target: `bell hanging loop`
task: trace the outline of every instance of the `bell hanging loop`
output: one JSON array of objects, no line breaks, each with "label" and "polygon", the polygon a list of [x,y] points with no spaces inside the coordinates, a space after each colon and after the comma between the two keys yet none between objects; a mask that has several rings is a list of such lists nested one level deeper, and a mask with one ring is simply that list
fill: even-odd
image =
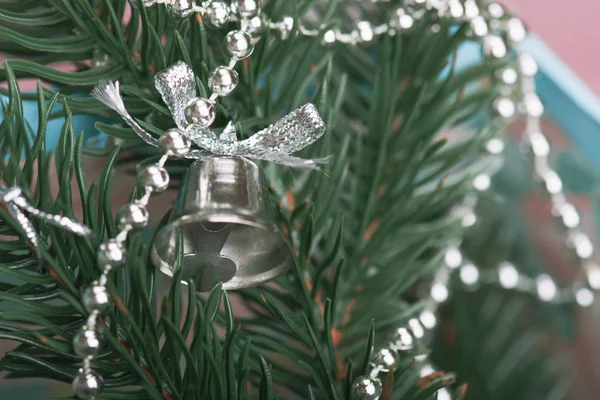
[{"label": "bell hanging loop", "polygon": [[222,282],[224,289],[237,289],[259,285],[279,275],[290,267],[293,261],[291,249],[275,222],[264,174],[256,164],[245,158],[233,156],[215,156],[196,162],[188,169],[182,183],[174,209],[168,224],[158,232],[152,245],[151,260],[164,274],[174,276],[174,263],[178,238],[183,241],[183,281],[192,280],[198,291],[209,291],[217,282]]}]

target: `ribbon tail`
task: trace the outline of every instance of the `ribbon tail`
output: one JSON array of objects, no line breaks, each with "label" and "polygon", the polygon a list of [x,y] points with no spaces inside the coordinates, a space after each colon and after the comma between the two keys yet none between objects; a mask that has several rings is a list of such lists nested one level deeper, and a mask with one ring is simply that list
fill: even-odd
[{"label": "ribbon tail", "polygon": [[40,242],[39,237],[31,221],[27,217],[17,206],[17,205],[11,202],[4,203],[4,204],[8,213],[12,216],[17,223],[23,230],[26,236],[29,241],[33,246],[36,254],[39,259],[41,259]]},{"label": "ribbon tail", "polygon": [[119,82],[114,82],[103,80],[91,91],[90,95],[118,113],[123,119],[145,143],[157,147],[157,140],[141,127],[126,110],[119,88]]},{"label": "ribbon tail", "polygon": [[179,129],[185,130],[189,124],[185,117],[185,107],[189,101],[197,96],[197,91],[194,72],[185,62],[179,61],[168,68],[159,72],[154,79],[154,83],[157,90],[161,95],[164,102],[169,109],[175,122]]},{"label": "ribbon tail", "polygon": [[276,153],[289,154],[299,151],[318,140],[325,132],[326,128],[325,124],[314,105],[309,103],[299,108],[280,119],[272,125],[241,142],[245,147],[260,147]]}]

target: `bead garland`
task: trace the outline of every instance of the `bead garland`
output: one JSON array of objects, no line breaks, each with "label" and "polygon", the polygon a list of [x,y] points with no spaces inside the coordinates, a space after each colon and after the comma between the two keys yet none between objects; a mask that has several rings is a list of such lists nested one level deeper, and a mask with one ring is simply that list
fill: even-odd
[{"label": "bead garland", "polygon": [[144,191],[143,197],[123,206],[118,212],[117,221],[120,232],[115,238],[107,240],[99,246],[97,254],[97,264],[102,272],[98,279],[91,284],[82,294],[82,302],[88,314],[87,322],[73,338],[73,348],[75,353],[83,359],[83,366],[79,370],[73,381],[73,390],[76,396],[81,399],[94,399],[103,391],[103,379],[91,369],[92,359],[98,355],[102,347],[102,335],[97,325],[99,317],[106,315],[112,305],[111,297],[106,287],[109,275],[113,271],[125,265],[126,251],[125,243],[130,232],[144,228],[149,223],[149,215],[146,207],[152,193],[157,193],[165,190],[169,182],[169,176],[164,166],[168,157],[178,155],[183,148],[191,146],[188,140],[185,136],[174,137],[167,132],[160,138],[161,148],[165,153],[156,164],[149,165],[138,173],[138,180]]},{"label": "bead garland", "polygon": [[[571,286],[560,289],[549,275],[542,274],[535,278],[522,275],[511,262],[501,262],[495,270],[481,270],[474,264],[465,259],[459,248],[461,243],[451,244],[444,253],[442,265],[434,277],[430,288],[429,297],[423,301],[425,306],[419,317],[410,319],[407,325],[399,328],[395,331],[387,347],[379,349],[372,355],[368,376],[357,377],[352,387],[352,399],[375,400],[380,398],[382,391],[381,375],[398,365],[400,353],[413,349],[437,324],[436,309],[450,297],[448,285],[450,277],[456,270],[464,287],[472,290],[483,284],[495,285],[505,289],[531,294],[548,303],[574,303],[582,307],[587,307],[594,303],[594,290],[600,290],[600,267],[593,260],[593,244],[587,235],[579,229],[580,218],[575,206],[568,202],[562,190],[562,182],[557,173],[548,166],[549,144],[545,135],[541,132],[540,119],[544,110],[543,105],[536,93],[534,78],[539,69],[532,56],[523,52],[516,46],[527,37],[527,32],[520,18],[506,16],[503,6],[495,2],[489,3],[482,16],[475,1],[465,0],[464,5],[465,17],[471,28],[471,37],[481,40],[483,56],[487,58],[503,59],[510,55],[511,49],[517,53],[517,65],[500,71],[496,78],[503,85],[498,96],[492,104],[493,117],[509,120],[520,113],[526,121],[524,137],[530,152],[532,173],[542,182],[541,188],[551,200],[553,214],[567,234],[567,245],[581,264],[587,276],[578,278]],[[477,197],[468,197],[451,211],[467,228],[476,222],[475,208]],[[435,369],[427,360],[427,355],[423,354],[414,358],[420,364],[420,377],[434,373]],[[490,175],[480,174],[473,181],[474,187],[480,191],[488,190],[491,182]],[[501,139],[491,139],[485,147],[489,154],[501,154],[505,148]],[[437,399],[450,400],[454,397],[445,387],[437,391]],[[520,84],[520,97],[518,106],[511,97],[517,84]]]},{"label": "bead garland", "polygon": [[[226,35],[224,43],[230,58],[228,66],[219,66],[212,71],[208,81],[208,85],[212,92],[211,96],[207,99],[198,97],[190,101],[185,108],[185,118],[189,124],[208,128],[214,122],[216,115],[215,103],[219,96],[228,96],[237,86],[239,82],[238,73],[233,69],[238,61],[245,59],[252,54],[254,47],[252,38],[248,32],[251,26],[249,20],[258,14],[260,10],[258,3],[254,1],[238,1],[235,11],[241,22],[241,30],[233,30]],[[194,7],[194,12],[201,12],[212,25],[219,27],[229,20],[229,10],[225,3],[217,1],[207,2],[204,7]]]},{"label": "bead garland", "polygon": [[[120,231],[115,238],[109,239],[100,245],[97,254],[97,263],[102,272],[98,279],[82,293],[82,301],[88,314],[87,322],[73,338],[73,348],[75,353],[84,360],[74,379],[72,385],[74,394],[80,399],[96,399],[103,390],[103,378],[92,370],[92,361],[102,349],[102,335],[98,328],[98,318],[104,315],[110,310],[112,303],[106,286],[109,274],[125,264],[126,256],[126,247],[125,243],[130,232],[145,228],[150,220],[147,205],[152,194],[167,190],[170,178],[164,166],[169,157],[184,158],[190,153],[191,142],[184,131],[174,128],[164,132],[158,142],[158,147],[163,154],[157,163],[143,168],[137,175],[138,182],[144,190],[142,197],[120,208],[117,215],[117,224]],[[208,128],[214,121],[216,115],[215,104],[218,97],[229,95],[236,87],[239,81],[238,73],[233,69],[237,61],[244,59],[251,55],[254,46],[251,37],[246,30],[249,25],[247,19],[255,15],[259,10],[253,1],[240,1],[236,10],[242,22],[242,30],[235,30],[228,33],[225,39],[225,47],[231,58],[228,66],[219,66],[211,73],[208,83],[212,93],[209,98],[194,98],[186,106],[184,112],[185,119],[190,124]],[[219,2],[212,2],[202,10],[210,14],[212,23],[217,26],[225,22]],[[175,6],[176,2],[163,1],[166,5]],[[97,97],[103,97],[99,92]]]},{"label": "bead garland", "polygon": [[[512,290],[536,294],[542,301],[555,303],[574,302],[582,307],[592,304],[595,294],[589,289],[600,290],[600,268],[592,262],[593,248],[591,241],[579,228],[580,220],[576,208],[565,199],[560,178],[546,163],[550,148],[545,136],[540,131],[540,119],[544,107],[536,94],[533,78],[538,68],[531,56],[507,45],[514,46],[526,38],[527,33],[519,18],[506,16],[503,7],[497,3],[488,3],[482,14],[475,0],[450,0],[444,1],[412,0],[394,11],[394,17],[387,23],[374,26],[369,21],[358,21],[355,29],[347,33],[333,28],[323,33],[289,17],[277,22],[270,21],[261,12],[258,1],[238,0],[230,7],[222,1],[210,1],[199,7],[189,0],[152,0],[144,2],[148,6],[157,3],[165,4],[173,15],[185,18],[198,11],[213,26],[219,27],[230,21],[241,21],[241,30],[232,31],[226,36],[225,44],[231,58],[228,65],[217,67],[211,74],[208,84],[213,94],[208,98],[195,98],[185,107],[185,118],[189,123],[209,127],[215,120],[215,103],[218,97],[230,94],[238,84],[239,78],[233,68],[237,62],[249,56],[253,49],[252,34],[266,28],[279,32],[282,38],[288,38],[296,21],[299,34],[310,37],[323,36],[323,44],[340,43],[354,45],[373,41],[380,36],[409,30],[429,10],[434,10],[438,18],[449,18],[453,22],[470,24],[470,37],[481,41],[483,54],[486,58],[505,59],[512,50],[517,51],[517,68],[510,67],[501,71],[496,78],[504,86],[492,105],[493,116],[503,119],[510,119],[520,112],[526,119],[525,138],[532,154],[532,169],[552,201],[553,212],[566,231],[568,244],[587,272],[588,286],[581,278],[568,288],[558,289],[551,277],[543,274],[534,279],[523,275],[511,263],[502,262],[495,271],[482,271],[473,264],[465,260],[457,242],[447,248],[442,266],[433,279],[429,298],[424,301],[426,307],[418,317],[408,320],[408,326],[396,329],[388,347],[374,352],[368,376],[357,378],[352,388],[352,397],[358,399],[378,399],[383,391],[379,376],[397,365],[400,352],[413,349],[437,323],[436,313],[438,305],[446,301],[450,295],[448,287],[449,278],[455,270],[466,287],[475,288],[480,284],[491,284]],[[98,254],[98,264],[103,270],[102,276],[83,294],[84,304],[90,315],[86,324],[74,339],[74,351],[84,359],[84,364],[73,383],[75,394],[82,399],[94,399],[102,389],[102,379],[91,370],[91,360],[99,353],[101,338],[96,328],[97,318],[110,308],[110,299],[106,287],[108,272],[124,264],[125,257],[124,243],[130,231],[145,227],[148,222],[147,203],[152,192],[163,190],[169,184],[164,164],[168,156],[182,156],[189,151],[190,142],[179,130],[173,129],[162,135],[159,145],[164,154],[157,164],[147,167],[138,176],[145,189],[144,197],[120,209],[117,219],[121,231],[117,237],[101,245]],[[469,197],[450,212],[462,220],[463,225],[470,226],[476,222],[475,208],[477,197]],[[421,375],[425,376],[435,371],[424,354],[414,359],[419,362]],[[477,190],[488,190],[491,178],[483,173],[474,179],[473,184]],[[488,153],[500,154],[504,146],[500,139],[492,139],[486,146]],[[513,99],[514,86],[520,83],[521,97],[519,107]],[[450,392],[443,387],[437,394],[439,399],[452,399]]]},{"label": "bead garland", "polygon": [[[346,33],[338,29],[322,30],[308,28],[303,21],[285,17],[280,21],[271,21],[261,13],[257,12],[244,22],[251,34],[265,28],[278,32],[283,39],[290,36],[295,21],[300,35],[311,37],[323,36],[323,45],[338,43],[353,45],[371,42],[383,35],[394,35],[411,29],[427,10],[433,10],[436,17],[448,19],[456,23],[468,23],[470,37],[481,42],[484,58],[505,60],[513,51],[517,52],[517,66],[504,68],[495,78],[502,85],[499,96],[492,102],[492,116],[509,121],[520,113],[526,120],[524,137],[533,156],[531,160],[533,173],[543,183],[542,188],[552,201],[553,213],[567,233],[567,244],[587,272],[587,285],[584,277],[576,280],[572,286],[559,289],[550,275],[542,274],[535,278],[524,275],[510,262],[502,262],[493,270],[482,270],[464,258],[459,248],[461,243],[454,243],[445,251],[443,264],[433,279],[425,309],[418,318],[411,319],[406,327],[401,327],[396,331],[389,348],[380,349],[374,354],[369,375],[357,378],[352,388],[352,397],[358,399],[378,399],[383,389],[378,374],[387,371],[397,363],[399,351],[411,349],[425,336],[425,331],[435,328],[437,307],[451,296],[448,286],[451,275],[456,271],[465,287],[474,289],[483,284],[495,285],[505,289],[536,295],[541,301],[552,303],[574,303],[585,308],[594,302],[594,290],[600,290],[600,267],[592,261],[593,247],[590,238],[579,229],[580,218],[576,208],[565,199],[560,178],[547,164],[550,145],[540,129],[540,118],[543,113],[543,106],[535,91],[534,77],[538,70],[536,62],[529,54],[521,52],[516,46],[526,38],[527,32],[520,18],[506,15],[503,5],[491,1],[481,10],[475,0],[448,0],[444,1],[422,0],[409,0],[392,12],[393,17],[386,23],[374,26],[368,21],[358,21],[355,28]],[[196,11],[203,12],[210,22],[215,20],[216,10],[220,13],[216,27],[235,19],[235,4],[256,2],[237,1],[231,9],[221,2],[212,1],[203,7],[197,7]],[[473,195],[450,212],[461,219],[465,227],[473,225],[477,219],[474,210],[478,199]],[[486,191],[491,183],[490,175],[481,174],[472,181],[478,191]],[[491,139],[485,149],[491,154],[502,154],[504,146],[501,139]],[[418,358],[422,375],[427,375],[435,371],[424,354]],[[518,106],[512,98],[517,84],[521,85],[521,97]],[[440,399],[452,399],[447,389],[443,388],[436,393]]]}]

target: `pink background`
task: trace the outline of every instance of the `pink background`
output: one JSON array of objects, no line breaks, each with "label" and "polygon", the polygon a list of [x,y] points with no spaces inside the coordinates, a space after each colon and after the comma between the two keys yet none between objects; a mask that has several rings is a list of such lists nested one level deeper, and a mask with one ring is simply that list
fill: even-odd
[{"label": "pink background", "polygon": [[[600,49],[597,44],[600,34],[600,0],[505,0],[505,4],[525,21],[529,29],[543,39],[596,94],[600,96]],[[596,305],[591,311],[577,313],[577,334],[575,340],[554,344],[560,349],[572,354],[577,361],[575,374],[576,378],[572,388],[571,395],[579,400],[594,400],[600,398],[600,362],[598,356],[600,352],[600,342],[598,320],[592,314],[597,313],[600,305]],[[539,207],[540,201],[533,200],[525,206],[536,223],[531,237],[537,237],[536,246],[541,249],[560,248],[562,242],[557,244],[552,241],[557,240],[555,236],[549,238],[539,234],[543,229],[555,232],[547,210]],[[550,267],[554,275],[568,281],[572,278],[568,272],[577,269],[559,256],[549,260]],[[168,192],[151,201],[150,207],[151,215],[162,215],[161,211],[174,201],[175,192]],[[105,160],[101,159],[87,158],[86,167],[88,183],[97,180]],[[21,381],[15,384],[21,385],[22,389],[18,395],[11,394],[11,398],[15,400],[41,398],[25,390],[32,387],[32,382]],[[123,190],[115,194],[113,201],[116,208],[127,200],[131,190]],[[133,188],[135,184],[133,177],[121,175],[119,184],[126,188]],[[55,395],[68,395],[71,391],[66,384],[55,388]],[[585,212],[591,215],[591,207],[582,200],[575,203]],[[0,343],[0,352],[5,351],[12,346]],[[8,383],[0,377],[0,396],[3,392],[1,388]],[[561,136],[558,132],[553,138],[559,141]],[[585,230],[590,232],[594,229],[589,227]],[[550,134],[553,129],[547,129]]]},{"label": "pink background", "polygon": [[596,94],[600,96],[600,52],[598,47],[600,10],[600,1],[596,0],[505,0],[505,4],[525,21],[530,31],[534,32],[544,40],[585,82]]}]

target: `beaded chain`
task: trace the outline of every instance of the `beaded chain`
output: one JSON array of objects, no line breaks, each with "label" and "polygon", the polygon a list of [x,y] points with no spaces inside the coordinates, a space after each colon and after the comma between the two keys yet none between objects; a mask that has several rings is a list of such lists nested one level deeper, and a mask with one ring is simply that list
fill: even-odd
[{"label": "beaded chain", "polygon": [[[581,231],[579,213],[573,204],[569,203],[563,191],[562,181],[558,175],[548,164],[548,157],[551,149],[547,139],[541,130],[540,119],[544,111],[543,105],[536,92],[534,78],[538,71],[538,66],[532,56],[522,51],[518,45],[527,37],[527,32],[520,18],[507,15],[503,6],[495,2],[485,4],[482,11],[474,1],[464,0],[461,16],[470,27],[470,36],[481,42],[484,57],[488,59],[505,59],[516,53],[516,66],[507,67],[500,71],[496,78],[501,87],[499,96],[492,102],[493,117],[508,121],[520,114],[525,121],[523,139],[527,145],[533,174],[541,183],[542,190],[551,200],[552,212],[566,233],[568,247],[581,264],[586,274],[581,276],[570,286],[559,288],[549,274],[542,274],[534,278],[521,274],[511,262],[503,261],[494,269],[481,270],[474,264],[465,259],[460,250],[460,243],[454,243],[445,250],[442,265],[432,280],[428,298],[423,301],[425,307],[418,317],[410,319],[406,325],[397,329],[392,336],[388,346],[377,350],[373,355],[368,375],[357,378],[352,387],[352,396],[356,399],[379,399],[382,392],[381,375],[398,365],[400,352],[414,349],[437,324],[436,314],[438,306],[449,298],[450,292],[448,286],[451,275],[456,271],[464,286],[472,290],[483,284],[491,284],[505,289],[536,295],[541,301],[556,304],[573,303],[582,307],[587,307],[594,303],[594,290],[600,290],[600,268],[593,260],[593,245],[589,237]],[[429,8],[437,8],[439,16],[448,15],[448,9],[453,19],[461,18],[460,2],[448,1],[442,2],[412,0],[409,10],[418,11]],[[476,196],[469,196],[449,213],[460,219],[465,228],[474,225],[477,220],[474,210],[477,202]],[[427,360],[427,354],[416,356],[414,360],[420,364],[420,376],[428,376],[436,370]],[[502,139],[494,138],[486,144],[485,149],[488,154],[499,155],[505,150]],[[486,173],[474,177],[473,184],[476,190],[485,191],[490,187],[491,179]],[[410,27],[420,13],[409,15],[406,8],[398,8],[395,15],[409,21],[405,26]],[[437,391],[437,399],[450,400],[454,397],[445,387]]]},{"label": "beaded chain", "polygon": [[[408,0],[403,7],[396,8],[389,22],[374,26],[369,21],[358,21],[354,30],[346,32],[336,29],[326,30],[308,28],[304,22],[286,16],[280,21],[270,21],[261,11],[259,2],[252,0],[237,0],[230,6],[221,1],[209,1],[198,7],[192,0],[145,0],[146,5],[165,4],[174,16],[185,18],[196,12],[212,25],[218,27],[230,21],[239,21],[242,29],[228,33],[225,42],[231,59],[227,66],[219,66],[211,74],[208,84],[213,94],[208,98],[196,98],[186,106],[185,116],[188,123],[208,127],[215,121],[215,103],[218,97],[230,94],[238,84],[239,77],[233,69],[237,62],[249,56],[254,48],[251,35],[266,29],[277,31],[283,39],[290,36],[295,22],[298,34],[309,37],[322,36],[323,44],[339,43],[353,45],[370,42],[383,35],[394,35],[408,30],[430,10],[434,10],[437,18],[446,18],[456,23],[468,23],[470,38],[481,42],[484,57],[502,60],[517,53],[516,67],[506,67],[496,76],[503,89],[491,105],[495,118],[509,120],[519,113],[526,119],[524,138],[529,147],[533,174],[543,183],[542,188],[552,201],[553,213],[565,229],[568,246],[580,261],[587,274],[587,285],[583,277],[569,287],[560,289],[547,273],[534,278],[523,275],[509,262],[501,262],[496,269],[482,271],[462,256],[459,243],[454,243],[446,249],[442,266],[433,279],[428,298],[424,300],[425,308],[417,318],[410,319],[406,325],[397,329],[386,347],[375,351],[367,376],[357,378],[352,387],[352,397],[356,399],[378,399],[383,391],[380,376],[396,366],[400,352],[411,350],[437,325],[436,308],[450,296],[448,285],[451,276],[456,270],[464,286],[475,288],[481,284],[493,284],[506,289],[535,294],[541,301],[553,303],[573,302],[584,307],[593,304],[594,294],[591,289],[600,290],[600,268],[592,261],[593,247],[590,238],[579,229],[580,218],[577,210],[564,196],[561,178],[548,166],[549,144],[539,127],[544,108],[535,91],[534,77],[538,68],[532,57],[516,47],[528,36],[524,25],[517,17],[506,15],[504,8],[498,3],[485,4],[482,11],[475,0]],[[164,165],[169,156],[179,157],[189,151],[190,143],[185,136],[169,130],[159,139],[159,146],[163,154],[158,162],[143,169],[137,177],[145,191],[142,197],[122,207],[117,216],[120,234],[99,246],[98,264],[103,273],[83,294],[83,303],[89,314],[86,324],[74,337],[74,350],[83,360],[83,365],[73,382],[74,393],[81,399],[94,399],[102,392],[102,378],[91,369],[92,359],[98,355],[101,347],[101,336],[97,329],[98,319],[110,309],[111,301],[106,287],[109,272],[125,264],[125,242],[130,231],[146,227],[149,217],[146,207],[151,194],[167,189],[169,177]],[[473,225],[477,219],[474,211],[477,200],[476,196],[470,196],[450,212],[466,227]],[[491,154],[501,154],[505,146],[501,139],[490,139],[485,150]],[[425,355],[416,357],[422,377],[435,371]],[[473,186],[482,192],[490,187],[490,175],[483,174],[474,178]],[[444,387],[437,392],[439,400],[452,399],[450,392]],[[516,93],[519,101],[513,100]]]},{"label": "beaded chain", "polygon": [[[164,166],[169,157],[183,158],[190,152],[191,142],[183,130],[171,129],[164,132],[158,142],[158,147],[163,154],[157,163],[145,167],[137,175],[138,182],[145,192],[141,197],[124,206],[118,211],[117,220],[119,231],[115,238],[108,239],[98,247],[97,264],[102,273],[82,294],[82,302],[89,315],[85,324],[73,337],[73,352],[83,359],[83,364],[74,378],[72,385],[75,395],[80,399],[95,399],[103,392],[103,378],[92,369],[92,360],[100,353],[102,346],[102,336],[98,326],[98,320],[110,310],[112,303],[107,287],[109,274],[126,263],[126,241],[130,232],[145,228],[149,221],[148,203],[151,195],[166,190],[169,184],[170,177]],[[231,58],[227,66],[219,66],[211,73],[208,84],[213,94],[208,98],[194,98],[185,107],[184,114],[189,126],[195,125],[203,127],[209,127],[215,120],[215,103],[218,97],[229,95],[236,87],[239,81],[237,72],[233,69],[238,61],[247,58],[253,51],[254,45],[251,37],[247,31],[248,19],[258,12],[258,7],[245,2],[237,8],[242,29],[229,32],[226,36],[224,45]],[[98,92],[95,97],[103,97]]]}]

